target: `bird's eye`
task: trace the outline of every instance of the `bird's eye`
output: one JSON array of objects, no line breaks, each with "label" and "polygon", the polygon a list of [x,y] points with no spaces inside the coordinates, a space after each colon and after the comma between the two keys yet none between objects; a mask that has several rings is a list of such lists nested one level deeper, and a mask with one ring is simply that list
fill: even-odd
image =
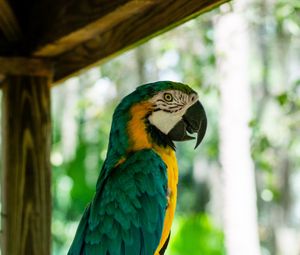
[{"label": "bird's eye", "polygon": [[165,93],[164,96],[164,100],[168,102],[170,102],[174,99],[173,98],[172,94],[168,93]]}]

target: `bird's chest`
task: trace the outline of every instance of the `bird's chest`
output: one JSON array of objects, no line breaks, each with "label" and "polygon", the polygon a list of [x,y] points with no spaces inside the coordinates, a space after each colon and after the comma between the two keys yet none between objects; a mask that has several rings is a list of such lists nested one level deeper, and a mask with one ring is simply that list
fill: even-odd
[{"label": "bird's chest", "polygon": [[173,199],[174,196],[176,200],[177,189],[178,179],[178,168],[176,156],[175,151],[169,148],[163,148],[159,147],[161,148],[155,148],[155,150],[163,160],[167,167],[168,190],[169,201],[170,200],[174,200],[174,197]]},{"label": "bird's chest", "polygon": [[160,156],[167,166],[168,188],[168,204],[166,210],[164,222],[163,230],[160,242],[155,253],[155,255],[159,254],[159,252],[162,248],[166,241],[169,235],[174,217],[176,207],[177,197],[177,193],[178,173],[178,169],[176,157],[175,152],[171,149],[162,149],[160,150],[156,150],[157,152]]},{"label": "bird's chest", "polygon": [[167,166],[168,187],[168,192],[169,204],[170,202],[174,202],[176,203],[177,188],[178,180],[178,169],[177,162],[175,154],[176,153],[172,150],[166,150],[168,151],[160,152],[160,154],[159,154]]}]

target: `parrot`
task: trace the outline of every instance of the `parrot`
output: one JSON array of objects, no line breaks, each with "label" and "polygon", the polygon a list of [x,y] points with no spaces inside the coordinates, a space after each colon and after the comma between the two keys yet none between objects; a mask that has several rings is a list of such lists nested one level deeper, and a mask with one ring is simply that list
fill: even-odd
[{"label": "parrot", "polygon": [[195,91],[187,85],[179,82],[167,81],[158,81],[139,86],[130,94],[124,97],[116,108],[113,115],[106,158],[101,169],[96,185],[96,189],[93,199],[87,206],[80,221],[73,241],[67,255],[163,255],[169,243],[172,222],[174,217],[177,198],[178,170],[174,142],[196,139],[195,150],[204,138],[207,126],[207,119],[205,111]]}]

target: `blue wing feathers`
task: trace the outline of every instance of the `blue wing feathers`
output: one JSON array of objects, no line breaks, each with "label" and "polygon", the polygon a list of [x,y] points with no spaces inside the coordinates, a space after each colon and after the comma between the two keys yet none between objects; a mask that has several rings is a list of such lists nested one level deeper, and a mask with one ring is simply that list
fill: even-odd
[{"label": "blue wing feathers", "polygon": [[153,150],[143,150],[132,154],[124,162],[114,169],[103,169],[100,175],[101,180],[98,180],[96,194],[91,204],[86,211],[81,220],[75,238],[68,254],[73,255],[153,255],[160,241],[167,202],[166,194],[167,180],[166,166],[159,156]]},{"label": "blue wing feathers", "polygon": [[136,252],[141,250],[141,236],[138,228],[133,227],[132,230],[132,238],[130,242],[123,241],[122,244],[121,250],[122,250],[124,255],[138,254],[140,254]]}]

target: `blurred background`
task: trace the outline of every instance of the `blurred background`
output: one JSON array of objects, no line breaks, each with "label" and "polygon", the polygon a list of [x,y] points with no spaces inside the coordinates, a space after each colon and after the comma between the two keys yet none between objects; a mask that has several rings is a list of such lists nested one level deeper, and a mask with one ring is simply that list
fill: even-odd
[{"label": "blurred background", "polygon": [[98,175],[105,157],[113,111],[120,100],[140,84],[161,80],[179,81],[188,84],[199,93],[199,97],[206,110],[208,118],[208,130],[203,143],[194,151],[194,142],[176,144],[180,175],[177,211],[168,252],[169,255],[246,255],[300,255],[300,61],[300,2],[296,0],[245,0],[223,5],[218,9],[205,14],[145,43],[140,46],[61,84],[52,90],[53,140],[51,159],[52,167],[53,221],[52,226],[54,255],[66,254],[75,233],[77,225],[87,203],[92,199]]}]

